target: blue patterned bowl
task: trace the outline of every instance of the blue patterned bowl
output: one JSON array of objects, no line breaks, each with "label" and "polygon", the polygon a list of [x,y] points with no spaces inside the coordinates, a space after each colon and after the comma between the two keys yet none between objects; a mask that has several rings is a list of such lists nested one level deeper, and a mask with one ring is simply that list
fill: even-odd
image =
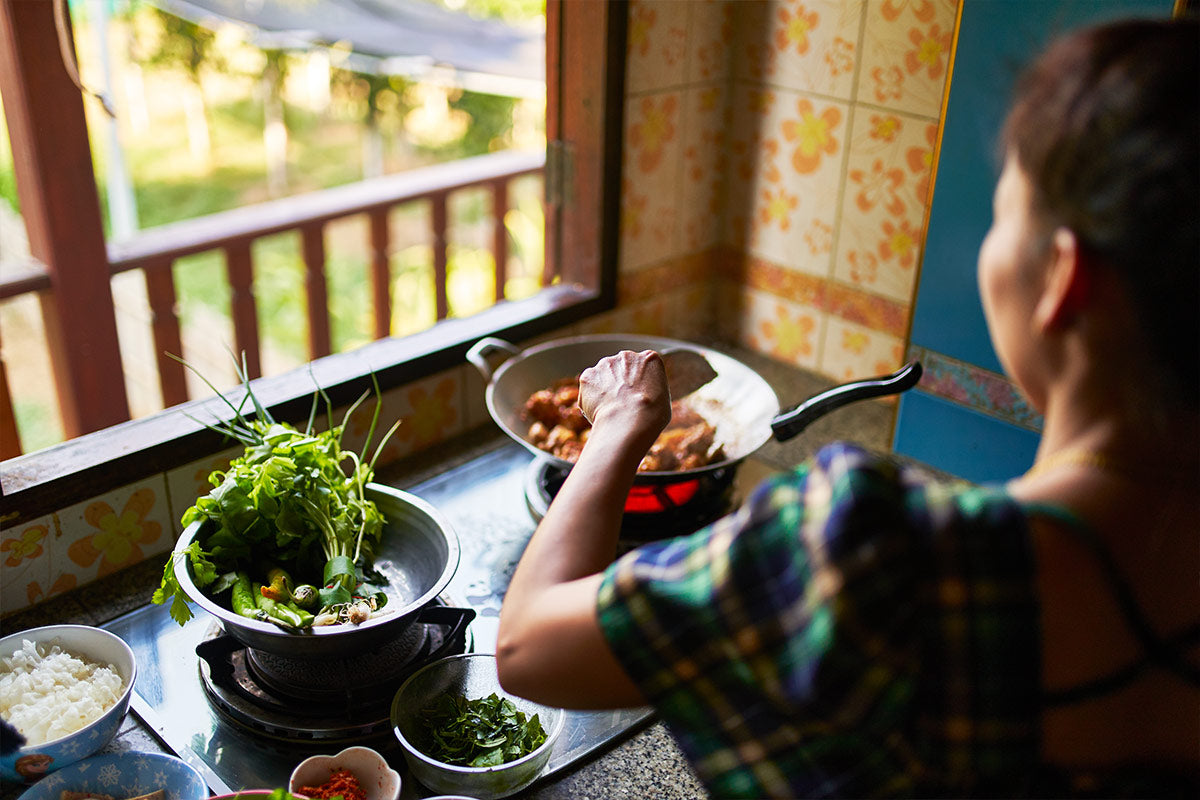
[{"label": "blue patterned bowl", "polygon": [[95,756],[76,762],[49,775],[25,791],[19,800],[59,800],[62,791],[74,791],[108,795],[118,798],[135,797],[162,789],[166,800],[203,800],[209,797],[210,792],[199,772],[178,758],[159,753],[139,752],[123,752]]},{"label": "blue patterned bowl", "polygon": [[23,648],[23,642],[28,640],[46,650],[56,644],[68,653],[93,662],[112,665],[124,681],[123,692],[117,703],[89,724],[70,734],[36,745],[25,745],[15,752],[0,757],[0,776],[7,780],[32,783],[48,774],[89,756],[103,747],[114,737],[128,709],[136,676],[136,666],[133,651],[120,637],[99,628],[81,625],[53,625],[18,632],[0,639],[0,659],[8,658]]}]

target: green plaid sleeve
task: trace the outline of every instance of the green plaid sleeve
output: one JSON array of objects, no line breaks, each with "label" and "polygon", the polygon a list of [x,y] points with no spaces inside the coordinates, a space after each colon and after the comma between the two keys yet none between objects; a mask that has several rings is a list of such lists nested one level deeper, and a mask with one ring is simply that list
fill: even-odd
[{"label": "green plaid sleeve", "polygon": [[765,482],[736,513],[693,535],[647,545],[624,556],[607,569],[598,599],[599,621],[616,655],[671,728],[712,794],[721,797],[877,796],[924,792],[937,765],[929,753],[917,702],[926,698],[920,675],[930,642],[926,622],[933,591],[930,528],[959,516],[953,505],[932,507],[922,490],[890,463],[848,445],[825,447],[808,466]]}]

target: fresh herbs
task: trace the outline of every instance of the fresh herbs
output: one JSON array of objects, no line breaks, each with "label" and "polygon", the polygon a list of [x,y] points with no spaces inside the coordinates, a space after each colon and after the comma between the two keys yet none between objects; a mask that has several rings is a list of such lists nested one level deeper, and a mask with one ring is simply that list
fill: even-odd
[{"label": "fresh herbs", "polygon": [[422,750],[432,758],[447,764],[474,767],[496,766],[523,757],[545,742],[547,736],[536,713],[530,719],[508,699],[494,693],[487,697],[469,700],[463,695],[440,695],[433,705],[420,711],[426,737]]},{"label": "fresh herbs", "polygon": [[[303,800],[302,798],[292,794],[286,788],[278,787],[270,791],[264,800]],[[246,797],[257,793],[247,792]],[[241,797],[240,793],[236,797]]]},{"label": "fresh herbs", "polygon": [[323,621],[361,620],[355,609],[375,610],[387,602],[385,593],[371,582],[380,579],[372,570],[375,549],[382,536],[384,520],[374,503],[366,497],[365,486],[372,479],[375,460],[396,425],[384,436],[370,461],[364,460],[380,414],[379,389],[375,384],[377,402],[362,456],[340,447],[344,423],[368,395],[364,394],[346,413],[343,423],[318,434],[312,429],[319,399],[316,394],[305,430],[275,420],[252,393],[244,361],[238,370],[248,401],[254,406],[253,419],[218,392],[234,413],[232,421],[209,426],[243,443],[244,455],[233,460],[226,471],[215,471],[208,477],[214,488],[183,514],[183,526],[199,521],[209,522],[202,536],[167,561],[160,587],[153,596],[154,603],[171,602],[171,615],[182,626],[192,615],[175,573],[181,555],[190,562],[194,584],[214,595],[235,587],[248,571],[268,577],[268,590],[262,593],[265,600],[284,605],[281,609],[255,598],[262,619],[297,628],[296,620],[311,624],[314,614],[293,615],[290,577],[282,595],[278,565],[286,565],[295,575],[320,577],[319,607]]}]

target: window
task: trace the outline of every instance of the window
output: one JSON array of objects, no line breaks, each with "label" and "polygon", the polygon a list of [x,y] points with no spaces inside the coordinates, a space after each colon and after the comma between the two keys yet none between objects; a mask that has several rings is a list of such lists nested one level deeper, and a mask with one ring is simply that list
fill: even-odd
[{"label": "window", "polygon": [[[108,376],[122,374],[111,315],[100,321],[72,317],[70,326],[58,324],[70,293],[87,293],[93,301],[111,294],[109,274],[80,265],[108,262],[114,248],[105,246],[93,180],[69,169],[88,148],[79,92],[62,73],[44,69],[41,53],[56,46],[49,4],[0,0],[0,40],[16,43],[0,51],[0,80],[14,146],[34,167],[20,176],[22,208],[27,219],[32,250],[47,264],[47,274],[40,284],[49,325],[57,326],[72,360],[56,368],[60,385],[83,387],[75,394],[95,400],[72,407],[74,433],[95,430],[60,447],[12,458],[0,465],[0,484],[19,518],[30,518],[66,503],[194,459],[220,448],[217,437],[185,416],[202,400],[131,422],[122,422],[124,398],[110,399],[116,393]],[[346,356],[332,355],[312,362],[313,374],[338,405],[349,402],[371,384],[363,365],[370,364],[384,390],[461,363],[467,348],[485,334],[521,341],[613,305],[615,294],[615,212],[618,187],[625,4],[551,2],[547,5],[547,130],[550,135],[546,259],[560,266],[561,282],[528,299],[502,303],[479,314],[450,321],[408,337],[379,339]],[[255,391],[279,416],[294,417],[307,410],[312,384],[307,371],[260,380]],[[138,254],[115,250],[128,268],[142,267]],[[57,210],[73,209],[69,227]],[[33,129],[54,132],[53,136],[30,137]],[[83,279],[64,282],[62,269]],[[12,289],[6,276],[0,283],[8,293]]]}]

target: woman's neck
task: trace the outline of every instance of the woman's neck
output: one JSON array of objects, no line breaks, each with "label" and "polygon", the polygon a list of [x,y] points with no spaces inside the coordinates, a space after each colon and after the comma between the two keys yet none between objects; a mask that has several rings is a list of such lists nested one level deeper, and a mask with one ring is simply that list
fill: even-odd
[{"label": "woman's neck", "polygon": [[[1195,469],[1200,457],[1200,411],[1184,407],[1162,380],[1130,346],[1119,341],[1085,342],[1086,332],[1074,337],[1069,336],[1056,353],[1056,364],[1041,391],[1044,426],[1035,464],[1067,453],[1090,454],[1097,461]],[[1093,355],[1098,352],[1105,353],[1103,360]]]}]

